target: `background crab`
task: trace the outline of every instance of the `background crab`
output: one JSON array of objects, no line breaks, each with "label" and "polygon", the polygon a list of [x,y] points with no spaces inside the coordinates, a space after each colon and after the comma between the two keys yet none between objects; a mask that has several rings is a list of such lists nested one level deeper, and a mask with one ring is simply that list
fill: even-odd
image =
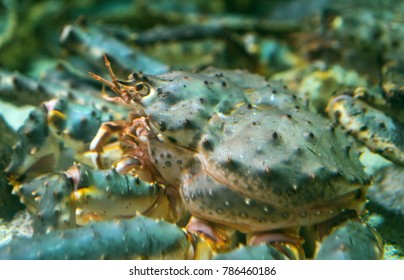
[{"label": "background crab", "polygon": [[[188,84],[182,83],[200,93],[205,85],[195,82],[202,77],[222,81],[228,89],[243,88],[244,93],[231,97],[231,102],[221,96],[206,103],[220,102],[217,112],[207,105],[202,112],[210,115],[219,113],[232,116],[223,123],[236,131],[248,123],[241,122],[240,126],[228,123],[248,114],[243,111],[243,104],[249,104],[265,118],[261,110],[266,106],[281,107],[279,114],[291,115],[295,123],[301,121],[288,106],[292,104],[304,111],[308,109],[325,115],[325,106],[334,91],[358,97],[368,102],[377,100],[377,108],[399,117],[400,83],[401,70],[396,55],[400,53],[400,22],[395,20],[391,10],[400,13],[402,7],[393,1],[384,4],[366,2],[359,18],[351,12],[344,0],[316,7],[326,7],[323,11],[306,10],[306,17],[294,17],[292,6],[299,5],[299,0],[290,6],[276,5],[269,10],[271,21],[258,20],[257,13],[265,13],[258,2],[250,2],[247,7],[230,6],[223,1],[221,5],[211,7],[195,3],[186,6],[176,5],[174,0],[170,5],[136,5],[130,13],[118,13],[111,25],[95,25],[81,18],[76,23],[65,27],[60,38],[63,50],[67,52],[58,63],[47,60],[31,60],[19,68],[31,77],[6,71],[1,72],[1,99],[20,105],[46,103],[33,112],[19,131],[18,140],[11,165],[6,160],[3,165],[13,177],[12,182],[28,209],[37,214],[34,223],[34,231],[51,234],[57,228],[67,228],[93,220],[104,220],[112,217],[133,215],[130,206],[135,200],[139,207],[138,211],[152,217],[163,217],[184,226],[189,217],[181,215],[183,206],[177,201],[186,201],[185,196],[172,191],[172,181],[155,171],[140,139],[149,138],[157,130],[164,131],[162,140],[164,152],[171,146],[193,147],[185,132],[192,132],[196,139],[205,135],[216,141],[221,153],[209,150],[199,154],[198,161],[212,155],[220,159],[235,157],[230,151],[226,154],[220,141],[233,141],[236,148],[242,138],[233,140],[215,132],[223,116],[219,114],[216,122],[206,124],[202,114],[189,123],[190,113],[169,120],[173,130],[164,129],[164,124],[142,121],[132,125],[131,120],[143,115],[142,106],[124,106],[105,101],[101,98],[99,85],[90,79],[86,72],[103,73],[103,53],[107,54],[120,77],[135,70],[142,70],[146,75],[135,75],[119,88],[142,91],[135,85],[149,85],[143,77],[165,73],[170,69],[185,68],[190,76],[196,69],[210,65],[227,68],[240,67],[268,75],[273,79],[283,79],[285,85],[297,94],[296,101],[282,95],[285,90],[273,81],[269,82],[279,97],[274,104],[262,96],[270,97],[268,89],[254,90],[268,82],[254,76],[247,86],[236,76],[251,77],[244,73],[230,72],[223,77],[210,77],[221,72],[207,69]],[[400,189],[386,170],[378,175],[379,166],[391,164],[378,158],[375,166],[375,156],[369,161],[369,152],[363,147],[361,159],[366,166],[367,175],[377,176],[369,192],[371,200],[368,208],[383,215],[383,221],[373,214],[367,221],[380,229],[389,242],[385,256],[400,254],[400,238],[394,235],[402,224]],[[17,67],[9,59],[24,39],[23,31],[41,25],[26,21],[28,28],[19,29],[13,23],[20,10],[16,5],[7,5],[2,20],[7,27],[0,40],[5,66],[12,69]],[[400,128],[373,131],[372,125],[361,125],[359,130],[349,129],[350,133],[364,142],[377,136],[385,146],[369,147],[378,153],[387,146],[400,151]],[[2,188],[3,217],[12,216],[17,203],[9,196],[10,186]],[[213,15],[203,22],[194,19],[195,14],[215,15],[225,10],[233,12],[232,16],[221,17],[219,21]],[[162,103],[147,104],[149,113],[158,109],[182,108]],[[94,162],[101,168],[112,166],[124,174],[88,169]],[[106,178],[112,178],[119,187],[113,195],[104,183]],[[42,184],[56,186],[58,196],[41,191]],[[294,21],[276,21],[276,10],[289,15]],[[306,237],[305,256],[311,256],[315,246],[307,241],[316,239]],[[81,13],[103,18],[103,12],[94,13],[90,8],[82,8]],[[193,10],[189,17],[176,18],[176,13],[185,9]],[[336,230],[329,239],[345,237],[350,234]],[[130,22],[137,30],[124,29],[117,22]],[[354,120],[367,121],[373,119],[365,114],[356,115]],[[138,185],[142,192],[134,194],[128,182]],[[235,243],[246,243],[244,235],[234,237]],[[258,250],[258,255],[264,254],[262,246],[239,251]],[[385,198],[396,197],[391,203],[379,203],[379,196],[385,202]],[[80,228],[90,236],[93,230],[90,226]],[[169,100],[171,91],[167,90],[159,94]],[[156,194],[161,206],[154,209],[147,205],[155,205]],[[304,179],[292,176],[299,188]],[[188,244],[171,241],[166,244],[184,244],[173,247],[182,248]],[[352,184],[352,180],[343,171],[340,175]],[[135,226],[143,227],[144,220],[135,220]],[[109,256],[106,251],[88,257]],[[325,258],[332,258],[333,249],[328,249]],[[4,128],[5,133],[15,140],[13,132]],[[42,28],[42,34],[57,34]],[[5,156],[10,154],[9,146],[5,144]],[[320,185],[329,179],[325,175],[323,180],[316,180]],[[386,189],[391,189],[395,196],[386,195]],[[190,166],[198,170],[197,164],[191,160]],[[74,161],[80,161],[80,165],[70,168]],[[166,22],[165,26],[155,26],[156,22]],[[358,86],[366,86],[368,90],[354,89]],[[73,243],[66,242],[67,249],[74,247]],[[72,200],[68,194],[72,193],[79,194]],[[129,208],[128,212],[122,212],[121,205]],[[30,48],[36,56],[38,46]],[[146,222],[148,230],[156,224]],[[153,233],[145,229],[149,237],[153,240]],[[395,224],[395,228],[386,228],[390,222]],[[31,53],[24,50],[24,57],[30,57]],[[165,256],[171,257],[165,249],[161,249]],[[174,168],[174,161],[170,160],[170,169]],[[73,210],[76,206],[81,210],[77,214]],[[86,201],[86,194],[95,199]],[[198,109],[198,99],[192,107]],[[390,250],[391,242],[398,246]],[[347,152],[354,155],[354,147]],[[113,9],[108,8],[108,19]],[[296,196],[303,202],[305,196]],[[7,120],[18,127],[16,121]],[[182,81],[182,75],[174,77]],[[381,83],[383,88],[373,87]],[[181,143],[173,143],[178,137]],[[349,140],[344,146],[352,146]],[[133,177],[133,169],[139,177]],[[112,225],[100,223],[100,227]],[[373,43],[377,36],[378,45]],[[139,256],[147,257],[142,251]],[[339,114],[330,113],[333,118]],[[2,225],[11,229],[12,225]],[[148,257],[156,257],[153,252]]]}]

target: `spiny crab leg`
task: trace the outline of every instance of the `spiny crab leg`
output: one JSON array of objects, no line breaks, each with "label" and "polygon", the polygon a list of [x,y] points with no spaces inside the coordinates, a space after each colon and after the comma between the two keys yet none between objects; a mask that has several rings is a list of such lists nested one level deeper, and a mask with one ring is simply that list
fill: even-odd
[{"label": "spiny crab leg", "polygon": [[[6,246],[0,248],[0,259],[12,259],[16,260],[27,259],[71,259],[75,260],[80,259],[171,259],[187,259],[191,245],[186,234],[182,229],[174,225],[164,221],[157,221],[141,216],[136,216],[135,218],[119,220],[98,222],[89,224],[78,228],[53,231],[47,234],[36,235],[30,239],[24,238],[14,240]],[[59,244],[54,248],[50,249],[48,244]],[[90,236],[95,238],[88,238]]]}]

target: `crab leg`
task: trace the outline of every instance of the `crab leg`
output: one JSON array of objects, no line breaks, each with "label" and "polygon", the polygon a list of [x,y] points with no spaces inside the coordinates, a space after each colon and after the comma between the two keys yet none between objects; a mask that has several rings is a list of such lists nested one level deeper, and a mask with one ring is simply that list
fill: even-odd
[{"label": "crab leg", "polygon": [[69,179],[63,174],[59,175],[52,175],[48,180],[44,182],[46,189],[39,202],[38,209],[34,219],[33,227],[34,229],[34,233],[39,234],[47,233],[56,229],[76,227],[76,219],[74,202],[70,200],[69,196],[72,190],[72,185]]},{"label": "crab leg", "polygon": [[[98,168],[103,169],[106,164],[105,163],[101,154],[108,151],[112,146],[113,154],[110,154],[109,159],[114,158],[113,165],[119,173],[128,174],[136,169],[136,174],[140,176],[143,180],[150,181],[156,180],[150,169],[152,165],[148,164],[150,160],[145,152],[138,146],[136,132],[140,133],[147,129],[150,130],[147,125],[143,125],[144,119],[134,119],[134,123],[140,122],[137,126],[128,126],[126,122],[122,121],[118,122],[104,122],[99,129],[96,135],[90,144],[90,152],[86,153],[90,158],[93,165]],[[120,139],[121,144],[117,141],[111,144],[107,144],[114,134],[117,134]],[[126,151],[125,147],[130,147],[129,151]]]},{"label": "crab leg", "polygon": [[180,214],[173,210],[176,206],[170,203],[170,195],[167,195],[167,187],[158,184],[154,182],[146,182],[142,180],[137,176],[126,175],[118,173],[115,169],[103,170],[94,170],[88,167],[81,165],[75,165],[65,172],[73,181],[75,191],[71,194],[71,198],[74,202],[79,211],[77,215],[78,223],[83,224],[90,220],[110,219],[120,217],[132,217],[139,213],[143,213],[149,216],[163,218],[168,221],[175,222],[179,219]]},{"label": "crab leg", "polygon": [[[186,228],[188,232],[192,233],[200,239],[204,241],[199,243],[207,243],[211,249],[210,250],[202,250],[198,248],[201,246],[198,242],[195,246],[195,258],[212,258],[212,256],[206,256],[207,253],[218,253],[218,258],[227,258],[244,259],[250,257],[253,259],[259,258],[272,259],[297,259],[304,258],[304,254],[302,246],[303,241],[294,230],[288,230],[267,232],[252,234],[247,234],[248,244],[249,249],[245,250],[240,249],[236,249],[239,240],[235,230],[228,227],[203,220],[198,218],[192,217]],[[253,249],[253,247],[265,244],[266,249]],[[255,255],[259,252],[264,254],[261,256]],[[227,252],[235,250],[234,253],[227,254]]]},{"label": "crab leg", "polygon": [[113,119],[111,114],[97,109],[93,106],[88,108],[83,105],[70,103],[67,98],[58,98],[43,103],[42,106],[31,112],[18,132],[19,138],[18,142],[14,145],[12,159],[6,171],[12,177],[17,178],[23,174],[25,178],[48,172],[64,170],[73,164],[74,160],[82,156],[82,152],[87,150],[90,142],[94,137],[103,121]]},{"label": "crab leg", "polygon": [[333,232],[323,240],[321,245],[316,255],[316,259],[351,260],[375,260],[383,258],[383,241],[377,232],[369,226],[357,220],[349,220],[335,228]]},{"label": "crab leg", "polygon": [[328,113],[332,119],[346,129],[351,134],[360,141],[364,143],[369,149],[400,165],[404,165],[404,147],[402,142],[404,127],[404,123],[398,121],[387,117],[385,114],[377,109],[369,107],[362,101],[347,95],[341,95],[331,100],[328,105],[327,109]]},{"label": "crab leg", "polygon": [[29,173],[28,171],[33,173],[38,172],[45,172],[50,171],[59,160],[60,154],[59,146],[54,136],[50,132],[47,121],[47,113],[45,108],[41,107],[31,112],[21,128],[18,130],[19,140],[13,147],[13,152],[11,160],[5,171],[7,173],[14,178],[18,178],[20,175]]},{"label": "crab leg", "polygon": [[277,250],[277,249],[270,245],[264,244],[259,245],[251,246],[244,246],[237,249],[233,251],[226,253],[217,254],[214,258],[216,260],[287,260],[288,258]]},{"label": "crab leg", "polygon": [[111,219],[119,217],[133,217],[140,213],[153,217],[163,218],[168,221],[177,222],[182,212],[181,204],[179,203],[178,194],[172,187],[166,187],[153,182],[145,182],[138,177],[118,173],[115,169],[105,170],[95,170],[83,165],[74,165],[63,174],[54,174],[44,175],[28,182],[14,182],[13,193],[19,195],[22,201],[35,216],[34,223],[34,233],[39,234],[47,233],[52,230],[76,226],[76,218],[78,224],[85,224],[89,221]]},{"label": "crab leg", "polygon": [[70,179],[65,174],[49,174],[47,175],[43,175],[27,182],[17,183],[19,182],[14,182],[13,194],[17,194],[20,198],[21,202],[25,204],[30,212],[34,213],[33,230],[34,234],[41,235],[57,229],[62,229],[71,228],[76,226],[76,219],[74,202],[69,197],[73,190],[73,186]]},{"label": "crab leg", "polygon": [[[153,74],[166,73],[170,67],[158,61],[147,56],[142,52],[139,49],[133,48],[112,37],[107,35],[95,26],[85,25],[79,24],[66,25],[63,30],[60,38],[62,46],[75,53],[79,53],[90,60],[93,64],[98,64],[100,59],[100,53],[108,54],[110,56],[123,72],[128,72],[134,69],[140,69],[147,73]],[[89,49],[94,50],[94,52],[88,52]]]},{"label": "crab leg", "polygon": [[100,127],[97,133],[91,142],[89,148],[91,152],[96,154],[93,156],[91,158],[93,165],[99,168],[103,168],[103,163],[101,159],[101,155],[99,155],[103,152],[103,148],[108,142],[113,134],[118,134],[124,129],[125,125],[124,121],[119,122],[115,121],[116,122],[104,122]]},{"label": "crab leg", "polygon": [[157,221],[141,216],[127,220],[117,220],[93,223],[79,228],[53,231],[45,235],[34,236],[30,239],[15,239],[6,246],[0,248],[0,259],[186,259],[189,252],[190,244],[187,235],[183,230],[172,224],[162,221]]}]

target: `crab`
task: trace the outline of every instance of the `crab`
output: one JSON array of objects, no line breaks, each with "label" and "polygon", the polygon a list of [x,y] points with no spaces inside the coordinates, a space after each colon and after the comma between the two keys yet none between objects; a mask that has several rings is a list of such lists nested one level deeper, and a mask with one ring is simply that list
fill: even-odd
[{"label": "crab", "polygon": [[[301,108],[296,97],[282,85],[245,71],[208,68],[197,73],[174,71],[159,75],[131,74],[127,80],[117,80],[106,55],[105,62],[112,81],[92,73],[90,75],[111,89],[114,95],[103,94],[106,100],[120,104],[129,111],[126,119],[106,119],[93,113],[78,123],[89,125],[101,121],[98,131],[91,137],[82,133],[77,137],[65,127],[71,122],[67,119],[69,104],[60,105],[58,100],[45,103],[39,113],[31,115],[20,134],[22,140],[16,146],[14,159],[6,170],[15,185],[14,190],[36,216],[34,222],[35,235],[32,247],[28,248],[29,241],[16,240],[0,250],[1,258],[22,258],[28,249],[30,258],[144,258],[261,258],[264,249],[266,257],[295,259],[308,258],[381,258],[383,250],[380,238],[374,230],[361,223],[360,215],[363,211],[370,179],[364,172],[352,143],[329,120]],[[56,143],[75,143],[77,163],[61,173],[38,176],[28,175],[36,168],[30,168],[49,155],[39,153],[41,145],[50,145],[48,141],[56,138]],[[100,244],[85,250],[87,238],[83,235],[98,236]],[[46,245],[48,241],[65,245],[50,249]],[[115,253],[116,246],[123,246],[121,257]],[[165,219],[160,222],[142,216]],[[168,232],[162,241],[160,230]],[[184,230],[167,222],[185,226]],[[42,131],[50,131],[51,139]],[[237,249],[241,243],[247,247]]]}]

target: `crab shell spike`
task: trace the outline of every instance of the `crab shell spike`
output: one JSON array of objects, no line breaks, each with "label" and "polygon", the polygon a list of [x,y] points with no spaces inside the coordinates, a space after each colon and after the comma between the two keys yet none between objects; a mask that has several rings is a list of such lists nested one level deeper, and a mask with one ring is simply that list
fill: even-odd
[{"label": "crab shell spike", "polygon": [[[188,238],[182,229],[172,224],[163,221],[157,222],[153,220],[142,216],[131,219],[118,221],[116,220],[94,223],[78,228],[53,231],[45,235],[39,235],[35,236],[30,239],[20,238],[15,239],[8,244],[0,249],[0,259],[112,259],[186,259],[189,253],[190,245]],[[117,250],[117,248],[122,248],[122,250]]]},{"label": "crab shell spike", "polygon": [[12,194],[20,196],[20,201],[25,204],[27,208],[30,212],[35,213],[37,209],[39,202],[42,198],[45,192],[47,183],[48,175],[43,175],[33,179],[28,182],[19,182],[16,180],[11,180],[10,182],[13,186]]},{"label": "crab shell spike", "polygon": [[73,186],[67,176],[62,174],[62,175],[55,174],[47,177],[45,182],[47,185],[46,189],[37,206],[37,213],[34,219],[33,227],[36,234],[43,234],[55,229],[59,229],[75,227],[76,223],[75,207],[70,199],[70,194],[73,190]]},{"label": "crab shell spike", "polygon": [[32,172],[31,174],[37,172],[37,173],[51,171],[51,169],[58,160],[60,155],[58,144],[55,138],[51,133],[47,123],[47,109],[43,106],[36,109],[30,113],[28,118],[24,122],[23,126],[19,128],[18,132],[19,140],[14,146],[10,162],[4,171],[11,177],[17,178],[28,171]]}]

